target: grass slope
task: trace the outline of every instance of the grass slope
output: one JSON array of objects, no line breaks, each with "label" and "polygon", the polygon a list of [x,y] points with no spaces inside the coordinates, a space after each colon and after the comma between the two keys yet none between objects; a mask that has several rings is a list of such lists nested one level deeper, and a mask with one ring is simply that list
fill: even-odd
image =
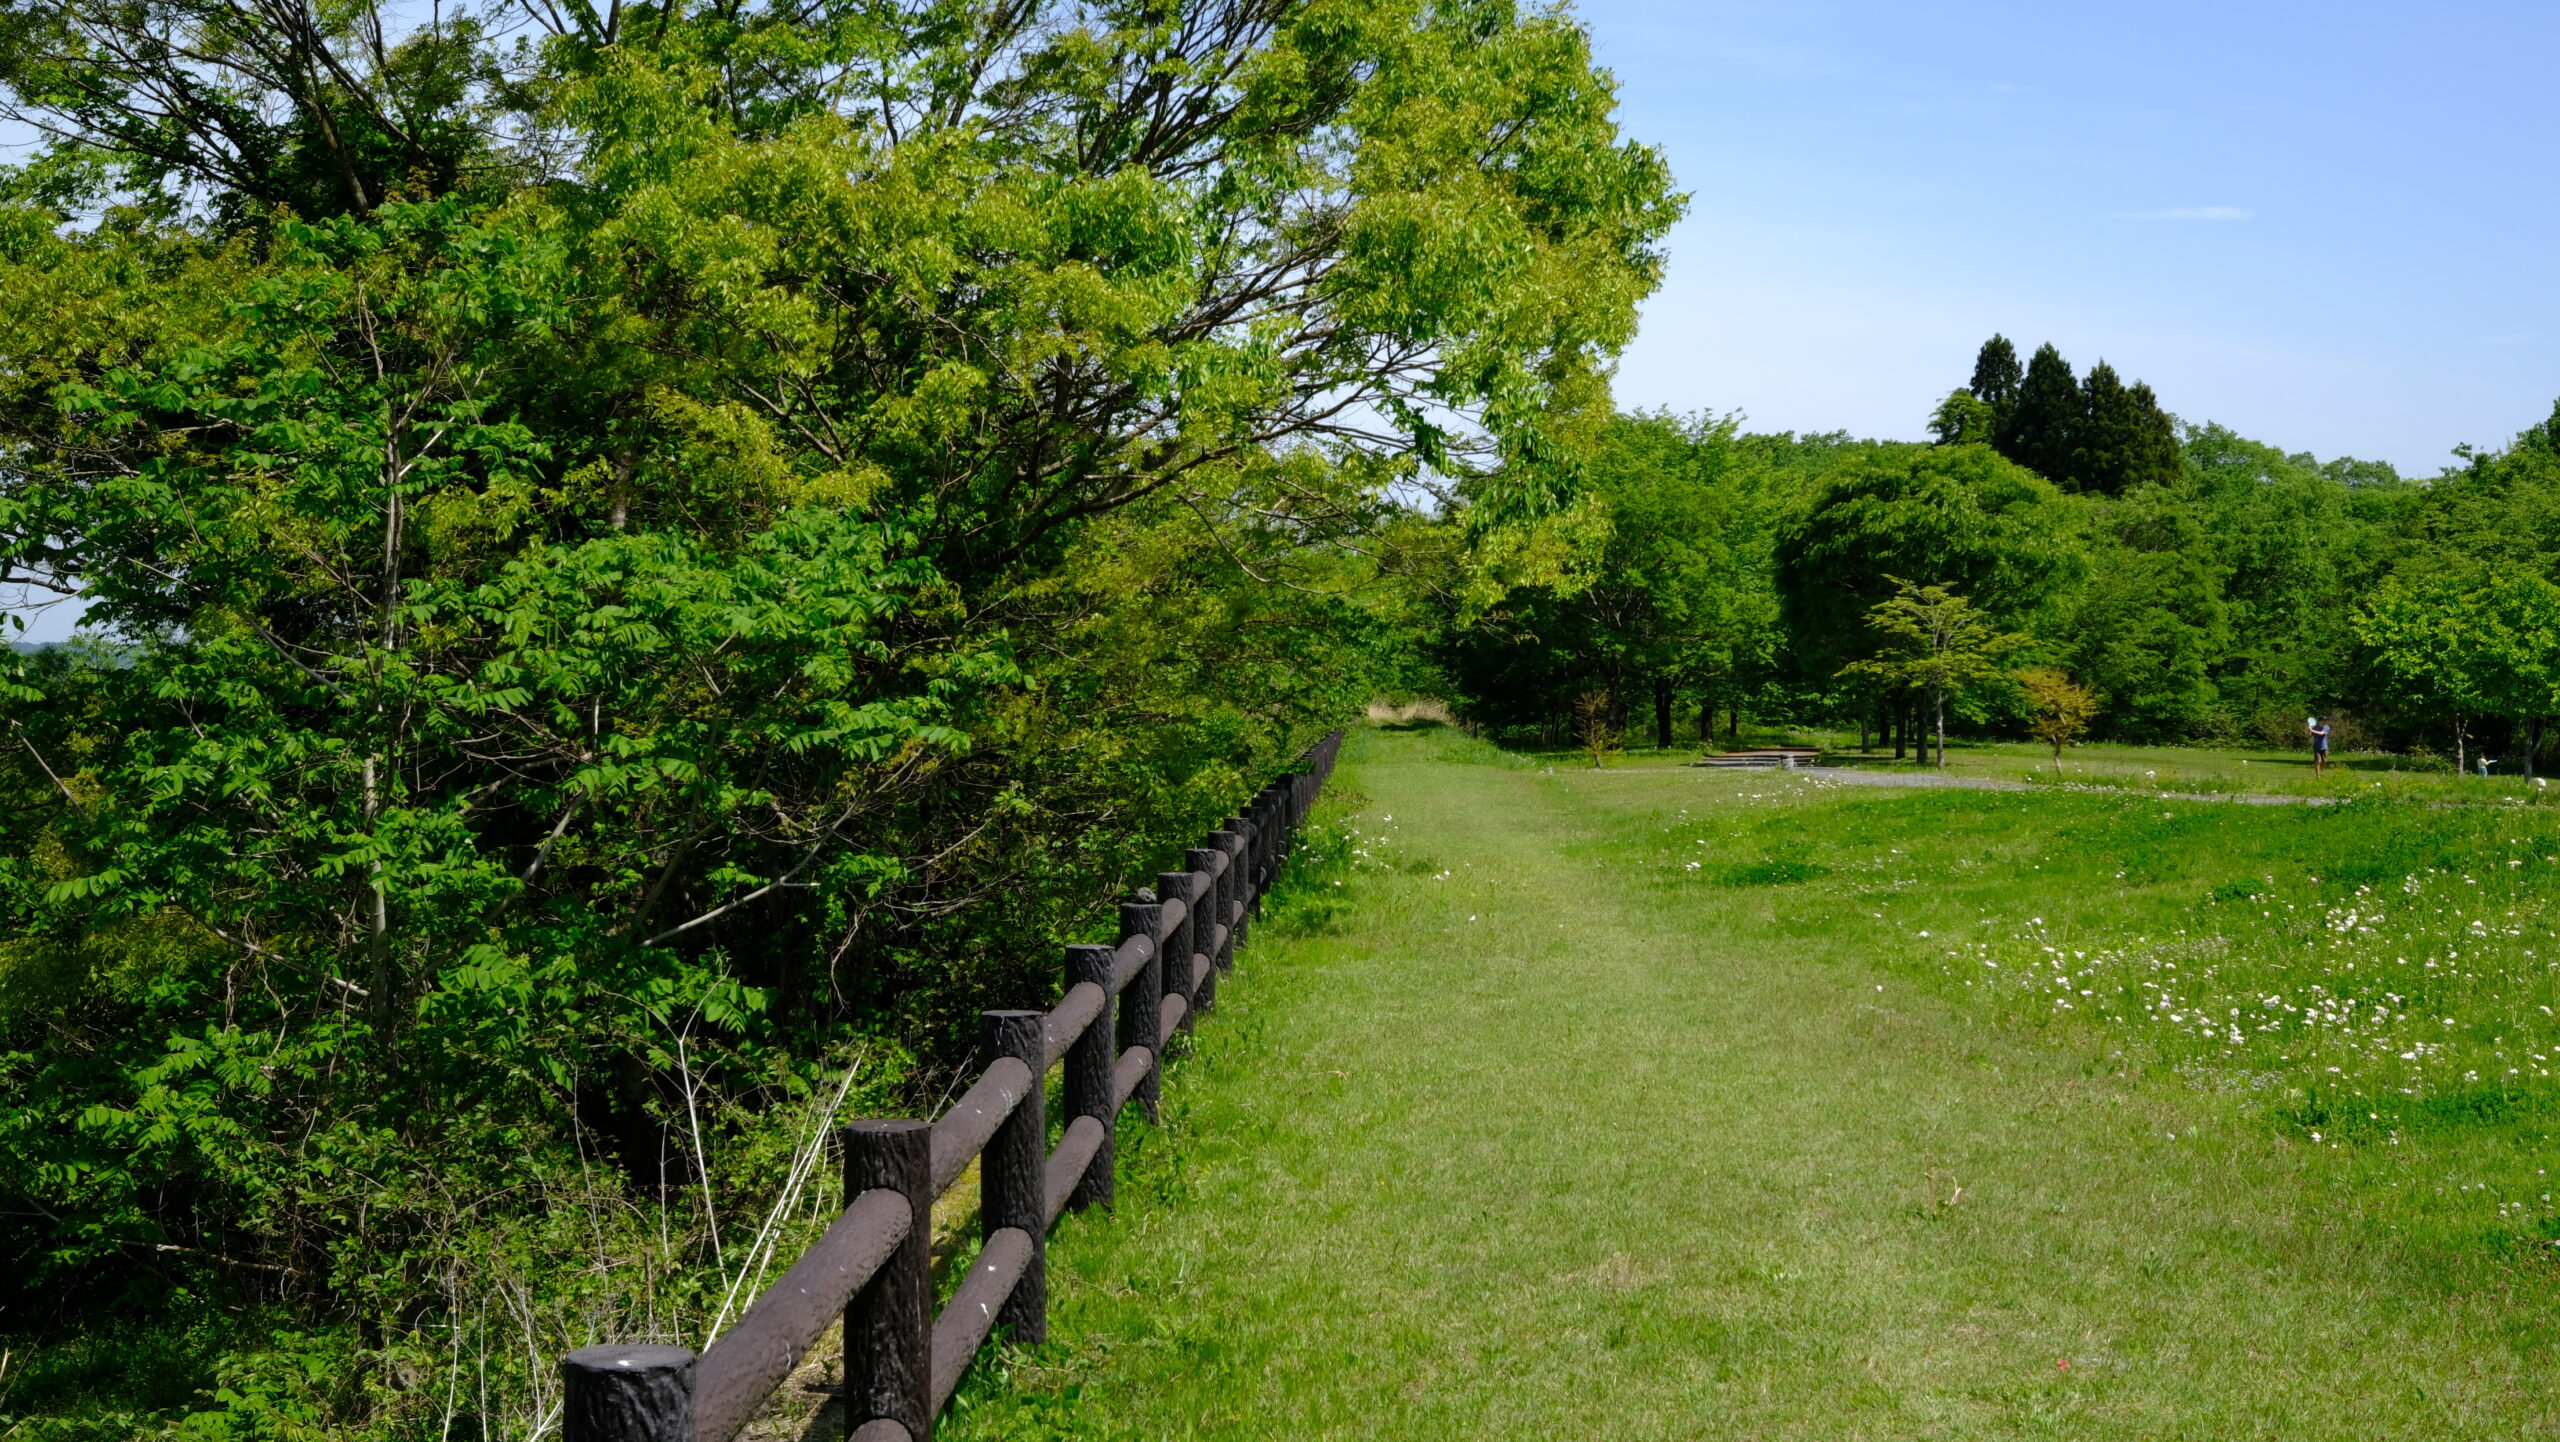
[{"label": "grass slope", "polygon": [[[1335,788],[1365,854],[1259,934],[1173,1086],[1165,1131],[1139,1130],[1117,1214],[1071,1220],[1052,1243],[1054,1338],[971,1377],[945,1438],[2454,1438],[2547,1435],[2560,1423],[2546,1206],[2528,1190],[2550,1151],[2534,1076],[2462,1081],[2542,1014],[2534,914],[2489,940],[2446,911],[2530,909],[2534,868],[2479,863],[2524,854],[2517,815],[2381,805],[2275,812],[2083,795],[1872,791],[1762,773],[1522,767],[1450,733],[1360,735]],[[2469,1010],[2381,1023],[2463,1033],[2446,1060],[2375,1052],[2365,1014],[2229,1026],[2221,990],[2346,991],[2344,961],[2421,943],[2468,953],[2472,979],[2434,999]],[[2373,934],[2331,930],[2330,902],[2443,863]],[[2361,878],[2322,877],[2345,849],[2365,851]],[[2343,1137],[2329,1115],[2376,1114]]]}]

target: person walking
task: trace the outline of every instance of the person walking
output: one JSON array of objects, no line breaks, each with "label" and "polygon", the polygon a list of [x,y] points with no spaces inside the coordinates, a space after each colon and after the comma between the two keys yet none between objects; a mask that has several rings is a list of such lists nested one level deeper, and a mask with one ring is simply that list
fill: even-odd
[{"label": "person walking", "polygon": [[2311,737],[2315,763],[2315,774],[2324,773],[2328,759],[2331,729],[2322,719],[2315,716],[2305,719]]}]

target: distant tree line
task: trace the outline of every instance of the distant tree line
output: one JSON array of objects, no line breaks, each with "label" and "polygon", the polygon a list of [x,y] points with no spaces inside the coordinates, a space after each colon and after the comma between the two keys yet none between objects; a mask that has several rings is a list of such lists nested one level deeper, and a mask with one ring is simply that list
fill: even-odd
[{"label": "distant tree line", "polygon": [[1478,614],[1444,608],[1419,642],[1468,716],[1506,736],[1561,740],[1572,696],[1605,689],[1635,735],[1664,744],[1724,744],[1747,722],[1857,725],[1899,747],[1914,742],[1923,698],[1870,664],[1893,653],[1875,611],[1909,587],[1941,587],[2023,642],[1995,677],[1947,698],[1958,733],[2022,736],[2059,706],[2055,677],[2088,695],[2092,735],[2131,741],[2302,745],[2306,715],[2334,716],[2339,747],[2384,747],[2518,770],[2535,765],[2560,709],[2560,424],[2560,411],[2499,447],[2464,448],[2440,475],[2405,479],[2386,463],[2286,452],[2212,424],[2182,424],[2102,362],[2081,379],[2050,345],[2022,365],[1998,336],[1981,349],[1972,380],[1937,407],[1934,444],[1744,432],[1733,420],[1647,412],[1613,420],[1587,471],[1588,496],[1605,517],[1577,565]]}]

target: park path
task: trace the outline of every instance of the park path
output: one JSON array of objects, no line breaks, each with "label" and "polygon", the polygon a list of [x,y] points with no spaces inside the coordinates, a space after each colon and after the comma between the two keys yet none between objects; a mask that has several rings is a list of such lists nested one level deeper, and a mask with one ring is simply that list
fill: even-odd
[{"label": "park path", "polygon": [[[1314,1439],[2429,1438],[2550,1435],[2550,1377],[2482,1340],[2499,1325],[2494,1304],[2427,1292],[2389,1248],[2337,1223],[2292,1152],[2240,1104],[2173,1081],[2143,1081],[2050,1037],[1999,1030],[1836,952],[1786,912],[1788,889],[1664,888],[1625,861],[1630,837],[1685,806],[1706,815],[1768,779],[1686,770],[1554,774],[1435,760],[1426,738],[1358,735],[1335,791],[1354,806],[1374,870],[1352,877],[1330,926],[1259,935],[1168,1089],[1167,1134],[1140,1147],[1115,1215],[1071,1220],[1052,1245],[1052,1342],[969,1386],[944,1438]],[[1841,806],[1917,805],[1918,797],[1840,797]]]}]

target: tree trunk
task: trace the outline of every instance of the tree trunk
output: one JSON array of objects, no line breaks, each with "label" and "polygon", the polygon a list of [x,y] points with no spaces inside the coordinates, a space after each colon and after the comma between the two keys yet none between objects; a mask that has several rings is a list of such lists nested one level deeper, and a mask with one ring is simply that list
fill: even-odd
[{"label": "tree trunk", "polygon": [[1699,704],[1698,725],[1698,740],[1702,747],[1713,745],[1713,720],[1714,704],[1712,695],[1701,699]]},{"label": "tree trunk", "polygon": [[1887,723],[1893,746],[1893,760],[1905,760],[1907,745],[1906,703],[1898,698],[1889,707],[1887,713]]},{"label": "tree trunk", "polygon": [[2528,721],[2528,731],[2521,773],[2526,780],[2533,780],[2535,757],[2542,743],[2543,731],[2543,718],[2536,716]]},{"label": "tree trunk", "polygon": [[1656,738],[1657,749],[1668,751],[1673,745],[1673,698],[1669,678],[1657,676],[1653,682]]},{"label": "tree trunk", "polygon": [[1945,744],[1943,688],[1931,687],[1931,702],[1934,720],[1935,752],[1935,767],[1941,771],[1945,769],[1944,749]]},{"label": "tree trunk", "polygon": [[1860,721],[1861,735],[1859,749],[1862,754],[1871,751],[1871,727],[1872,715],[1861,708],[1859,717]]},{"label": "tree trunk", "polygon": [[1727,742],[1729,746],[1738,745],[1740,719],[1738,703],[1728,708]]},{"label": "tree trunk", "polygon": [[2461,718],[2457,717],[2454,724],[2456,747],[2456,762],[2457,780],[2467,773],[2467,725]]}]

